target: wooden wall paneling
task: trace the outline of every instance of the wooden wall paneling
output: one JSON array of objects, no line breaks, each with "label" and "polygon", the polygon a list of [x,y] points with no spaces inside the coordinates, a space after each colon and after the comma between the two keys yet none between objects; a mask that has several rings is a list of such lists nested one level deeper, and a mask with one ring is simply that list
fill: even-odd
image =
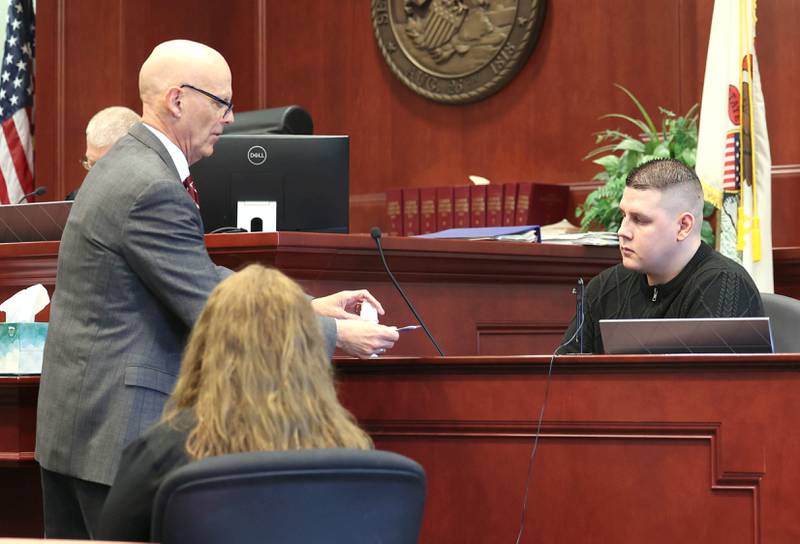
[{"label": "wooden wall paneling", "polygon": [[800,247],[777,247],[773,250],[774,282],[775,292],[787,296],[800,299]]},{"label": "wooden wall paneling", "polygon": [[11,536],[42,537],[42,509],[41,488],[39,482],[39,468],[33,459],[36,413],[39,377],[20,377],[0,376],[0,410],[2,414],[0,426],[0,479],[3,491],[0,495],[0,536]]},{"label": "wooden wall paneling", "polygon": [[237,108],[242,111],[257,108],[260,74],[263,68],[258,62],[260,37],[258,16],[265,13],[263,0],[237,0],[221,3],[210,0],[178,0],[170,2],[124,2],[124,17],[128,24],[127,31],[131,37],[126,41],[124,65],[128,67],[126,77],[129,82],[127,87],[133,98],[138,102],[138,69],[156,44],[173,39],[188,39],[204,43],[217,50],[226,58],[232,71],[234,99]]},{"label": "wooden wall paneling", "polygon": [[[488,355],[496,353],[535,354],[544,354],[554,351],[555,347],[559,345],[566,329],[564,323],[569,321],[575,312],[570,312],[569,304],[562,304],[560,313],[562,318],[558,321],[549,322],[541,320],[527,322],[488,322],[477,320],[474,326],[477,335],[475,352],[479,355]],[[522,301],[536,317],[550,316],[549,305],[539,300],[534,304],[529,301]],[[565,295],[570,289],[565,284],[564,289]],[[549,311],[542,311],[546,306]]]},{"label": "wooden wall paneling", "polygon": [[[774,0],[769,2],[758,2],[758,21],[756,47],[763,90],[773,165],[795,165],[800,163],[800,133],[797,129],[800,124],[800,110],[796,106],[797,90],[800,86],[800,37],[796,31],[794,22],[800,19],[800,3],[789,0]],[[800,195],[795,188],[795,199]]]},{"label": "wooden wall paneling", "polygon": [[52,198],[54,194],[65,195],[62,177],[57,169],[64,152],[59,148],[64,144],[58,140],[62,132],[60,115],[63,115],[63,72],[65,68],[63,60],[58,57],[64,47],[59,47],[58,39],[64,34],[60,29],[63,16],[60,16],[61,3],[56,0],[38,0],[36,11],[36,23],[37,31],[36,46],[34,112],[34,165],[35,185],[46,185],[50,194],[43,199]]},{"label": "wooden wall paneling", "polygon": [[683,114],[692,106],[701,102],[705,73],[705,69],[709,36],[713,10],[713,0],[679,0],[678,4],[679,16],[677,22],[665,21],[664,32],[675,32],[679,37],[679,63],[677,69],[672,75],[678,84],[678,99],[672,111],[679,114]]},{"label": "wooden wall paneling", "polygon": [[239,110],[255,109],[264,99],[265,65],[257,60],[263,56],[263,26],[257,16],[266,14],[265,1],[235,0],[221,5],[210,0],[177,0],[173,2],[146,2],[94,0],[71,1],[59,0],[40,0],[37,5],[36,152],[35,162],[37,184],[51,187],[45,199],[59,199],[81,183],[85,173],[77,161],[84,155],[85,145],[84,134],[86,122],[100,109],[113,105],[125,105],[141,113],[138,89],[138,69],[154,46],[164,40],[182,38],[197,40],[218,49],[229,61],[234,79],[234,98]]},{"label": "wooden wall paneling", "polygon": [[[562,358],[556,361],[530,491],[525,534],[542,542],[788,542],[800,538],[800,532],[790,513],[799,503],[792,491],[800,481],[800,471],[790,454],[800,443],[785,415],[796,404],[797,364],[780,355],[764,359],[748,356],[732,360],[714,356],[682,359],[614,357]],[[516,535],[536,419],[544,391],[545,374],[549,358],[543,357],[523,370],[519,359],[494,358],[490,367],[473,358],[421,361],[413,367],[400,359],[387,359],[372,366],[339,362],[340,399],[372,433],[377,446],[404,453],[420,462],[429,474],[428,503],[421,542],[468,541],[512,541]]]},{"label": "wooden wall paneling", "polygon": [[773,247],[800,247],[800,216],[797,212],[797,203],[800,198],[800,163],[791,165],[779,165],[772,168],[772,237]]},{"label": "wooden wall paneling", "polygon": [[15,465],[0,462],[0,480],[3,484],[3,493],[0,497],[0,535],[7,537],[44,538],[43,523],[42,498],[39,466],[35,463]]},{"label": "wooden wall paneling", "polygon": [[[753,481],[737,482],[737,486],[708,485],[716,479],[712,469],[713,439],[707,436],[655,434],[663,431],[644,426],[626,435],[608,436],[601,425],[591,433],[553,429],[546,424],[541,437],[531,486],[523,541],[552,542],[692,542],[757,543],[757,492]],[[374,435],[376,446],[423,461],[428,477],[428,499],[421,542],[470,541],[462,526],[468,518],[469,534],[478,542],[514,542],[518,529],[532,431],[516,430],[515,434],[483,432],[478,435],[458,432],[395,436]]]},{"label": "wooden wall paneling", "polygon": [[120,37],[124,24],[120,11],[120,2],[43,0],[37,3],[37,51],[35,113],[35,184],[48,186],[48,193],[42,200],[57,200],[81,184],[85,172],[78,162],[85,152],[85,125],[94,113],[105,106],[122,104],[123,68],[120,61]]},{"label": "wooden wall paneling", "polygon": [[[270,10],[269,97],[275,103],[301,102],[310,107],[320,131],[351,134],[351,195],[373,194],[398,185],[431,186],[463,183],[469,173],[482,174],[497,182],[523,180],[572,181],[591,178],[597,167],[580,159],[593,145],[592,133],[606,126],[596,120],[602,113],[633,110],[624,95],[612,87],[615,80],[627,85],[648,104],[674,107],[676,58],[678,36],[663,32],[661,20],[675,20],[677,13],[674,2],[660,1],[641,11],[637,2],[622,2],[613,9],[573,2],[550,2],[541,38],[526,66],[507,87],[485,101],[465,106],[450,106],[433,103],[405,88],[386,68],[375,44],[367,6],[344,2],[335,4],[305,1]],[[305,34],[295,32],[300,13],[308,14],[320,43],[336,43],[334,48],[309,47]],[[644,53],[630,44],[645,41],[649,44]],[[655,42],[648,38],[657,33],[663,38]]]},{"label": "wooden wall paneling", "polygon": [[[660,105],[681,113],[700,99],[713,2],[659,0],[650,2],[645,10],[635,0],[622,0],[594,5],[578,0],[550,1],[540,40],[522,71],[499,93],[474,105],[450,106],[432,103],[408,90],[390,73],[375,45],[368,3],[358,0],[277,2],[273,0],[236,0],[221,6],[211,0],[163,2],[39,0],[37,13],[36,182],[51,187],[48,198],[58,198],[79,184],[84,174],[76,160],[83,155],[83,131],[89,116],[102,107],[115,103],[139,109],[136,79],[139,65],[156,42],[175,37],[198,39],[218,48],[230,60],[237,110],[298,103],[310,109],[319,133],[343,133],[351,135],[351,186],[353,231],[362,232],[383,220],[381,197],[386,188],[399,185],[428,186],[463,183],[469,173],[482,174],[496,182],[530,180],[571,183],[590,179],[599,168],[581,158],[594,146],[592,133],[616,125],[596,118],[607,112],[635,113],[634,108],[612,84],[616,81],[632,89],[652,113]],[[777,0],[759,5],[759,51],[773,151],[773,162],[779,166],[798,164],[792,89],[800,71],[791,68],[800,62],[790,21],[799,7],[791,0]]]}]

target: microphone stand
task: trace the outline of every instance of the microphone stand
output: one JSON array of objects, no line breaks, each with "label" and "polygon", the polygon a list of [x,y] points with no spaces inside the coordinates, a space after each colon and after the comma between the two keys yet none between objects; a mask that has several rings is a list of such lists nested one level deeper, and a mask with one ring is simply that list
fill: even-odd
[{"label": "microphone stand", "polygon": [[576,295],[576,321],[578,328],[578,335],[579,353],[584,354],[584,322],[585,318],[584,313],[584,303],[585,299],[584,292],[584,282],[583,278],[578,278],[577,287],[574,291]]},{"label": "microphone stand", "polygon": [[417,320],[436,349],[440,356],[444,356],[444,354],[428,328],[415,309],[413,305],[402,289],[398,282],[389,268],[385,258],[381,243],[380,241],[382,234],[378,227],[373,227],[371,231],[371,237],[375,240],[382,263],[389,277],[407,305],[410,309]]},{"label": "microphone stand", "polygon": [[33,191],[22,196],[16,203],[18,205],[20,204],[28,198],[31,197],[44,195],[47,191],[47,188],[44,186],[40,186]]}]

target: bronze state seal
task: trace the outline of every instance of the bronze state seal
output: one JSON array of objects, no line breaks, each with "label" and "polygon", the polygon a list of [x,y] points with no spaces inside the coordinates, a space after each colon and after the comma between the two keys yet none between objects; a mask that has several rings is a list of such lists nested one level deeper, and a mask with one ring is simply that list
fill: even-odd
[{"label": "bronze state seal", "polygon": [[544,16],[545,0],[372,0],[372,18],[377,44],[390,68],[403,83],[416,92],[429,99],[446,103],[465,103],[479,100],[499,90],[517,73],[529,56],[538,37]]}]

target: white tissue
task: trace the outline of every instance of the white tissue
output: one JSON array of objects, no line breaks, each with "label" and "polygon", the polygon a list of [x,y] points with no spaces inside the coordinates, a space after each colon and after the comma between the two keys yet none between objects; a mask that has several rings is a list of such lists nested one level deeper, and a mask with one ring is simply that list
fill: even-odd
[{"label": "white tissue", "polygon": [[376,307],[369,302],[365,300],[361,304],[360,318],[364,321],[369,321],[374,323],[378,323],[378,313]]},{"label": "white tissue", "polygon": [[6,312],[6,322],[33,322],[37,313],[43,309],[51,301],[47,292],[44,286],[39,283],[18,292],[0,304],[0,311]]}]

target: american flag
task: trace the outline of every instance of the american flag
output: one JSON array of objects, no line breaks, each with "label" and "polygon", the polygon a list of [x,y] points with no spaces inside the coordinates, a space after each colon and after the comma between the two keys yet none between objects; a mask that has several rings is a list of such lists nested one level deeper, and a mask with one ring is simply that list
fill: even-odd
[{"label": "american flag", "polygon": [[734,192],[739,190],[740,182],[740,133],[736,131],[734,132],[729,132],[726,138],[725,147],[724,170],[722,189],[726,192]]},{"label": "american flag", "polygon": [[26,194],[33,191],[33,145],[31,123],[31,110],[33,102],[34,19],[32,0],[11,0],[9,4],[4,53],[0,75],[0,123],[3,129],[0,138],[0,204],[16,203]]}]

